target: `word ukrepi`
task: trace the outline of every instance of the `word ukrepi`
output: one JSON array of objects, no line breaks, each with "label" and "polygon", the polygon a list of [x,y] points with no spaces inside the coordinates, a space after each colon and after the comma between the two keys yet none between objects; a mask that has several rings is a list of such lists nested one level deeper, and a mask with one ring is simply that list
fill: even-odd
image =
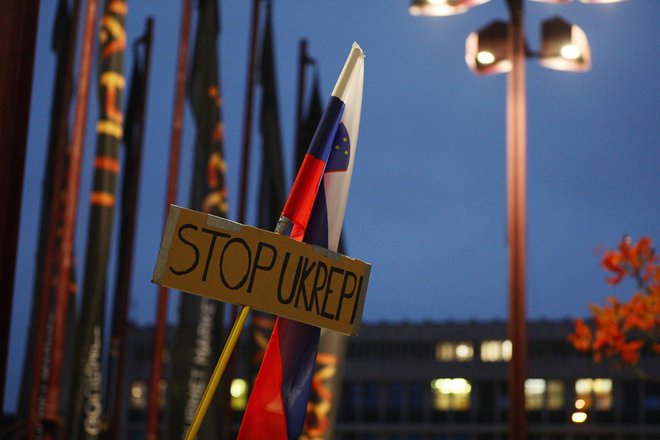
[{"label": "word ukrepi", "polygon": [[170,210],[152,282],[168,287],[230,303],[249,306],[262,311],[350,335],[356,335],[360,324],[370,272],[370,264],[318,247],[296,241],[288,237],[173,205]]}]

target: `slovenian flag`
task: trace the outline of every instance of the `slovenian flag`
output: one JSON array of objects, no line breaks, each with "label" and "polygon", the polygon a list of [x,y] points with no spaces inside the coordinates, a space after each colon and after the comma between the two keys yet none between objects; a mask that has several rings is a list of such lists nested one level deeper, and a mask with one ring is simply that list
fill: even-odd
[{"label": "slovenian flag", "polygon": [[[340,76],[299,171],[282,214],[294,223],[291,237],[336,251],[342,226],[355,156],[361,109],[364,62],[364,55],[360,47],[354,43]],[[296,439],[302,431],[318,347],[320,328],[282,318],[278,318],[246,408],[245,414],[239,431],[238,440],[254,440],[261,439],[284,440]]]}]

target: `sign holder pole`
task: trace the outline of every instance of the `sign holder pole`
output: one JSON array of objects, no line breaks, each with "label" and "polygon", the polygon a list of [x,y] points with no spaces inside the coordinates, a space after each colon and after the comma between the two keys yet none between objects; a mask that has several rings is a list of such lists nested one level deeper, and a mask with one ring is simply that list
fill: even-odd
[{"label": "sign holder pole", "polygon": [[[196,437],[209,406],[220,382],[225,369],[228,363],[248,316],[252,309],[252,306],[243,306],[237,318],[234,323],[219,359],[203,394],[190,426],[185,436],[185,440],[194,440]],[[282,215],[279,219],[274,231],[277,234],[283,235],[290,223],[290,219]]]}]

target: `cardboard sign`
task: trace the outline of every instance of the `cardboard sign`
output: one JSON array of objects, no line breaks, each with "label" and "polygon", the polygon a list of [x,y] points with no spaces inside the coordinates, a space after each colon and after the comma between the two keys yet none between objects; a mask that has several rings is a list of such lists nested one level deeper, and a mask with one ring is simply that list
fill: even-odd
[{"label": "cardboard sign", "polygon": [[349,335],[357,334],[364,304],[371,265],[325,249],[296,241],[288,237],[173,205],[170,211],[152,281],[168,287],[230,303],[250,306],[255,309]]}]

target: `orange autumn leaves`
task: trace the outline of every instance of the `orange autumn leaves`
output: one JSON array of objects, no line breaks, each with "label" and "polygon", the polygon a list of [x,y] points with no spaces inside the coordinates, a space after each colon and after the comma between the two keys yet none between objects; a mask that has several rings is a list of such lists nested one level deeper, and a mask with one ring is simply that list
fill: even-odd
[{"label": "orange autumn leaves", "polygon": [[594,359],[597,363],[606,358],[618,359],[625,365],[634,366],[638,364],[641,350],[646,347],[656,353],[660,353],[660,257],[656,255],[649,237],[643,237],[634,245],[629,237],[625,237],[616,249],[606,252],[601,262],[602,267],[609,273],[608,284],[617,285],[628,277],[635,281],[638,290],[628,302],[622,302],[615,297],[608,297],[604,306],[590,305],[593,317],[592,324],[587,324],[582,318],[575,321],[575,332],[568,336],[569,340],[578,351],[592,353]]}]

